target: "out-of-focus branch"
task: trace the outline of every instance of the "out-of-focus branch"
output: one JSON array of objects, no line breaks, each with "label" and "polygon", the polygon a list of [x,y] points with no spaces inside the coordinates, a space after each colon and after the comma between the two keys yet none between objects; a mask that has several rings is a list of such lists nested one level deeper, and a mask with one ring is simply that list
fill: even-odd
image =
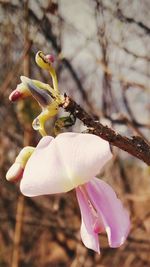
[{"label": "out-of-focus branch", "polygon": [[19,58],[17,62],[13,67],[13,68],[7,75],[1,87],[1,92],[4,92],[8,87],[12,81],[14,77],[17,70],[23,61],[27,54],[30,48],[31,48],[32,43],[33,42],[29,41],[22,54]]},{"label": "out-of-focus branch", "polygon": [[123,101],[127,111],[130,116],[131,119],[130,124],[130,125],[138,135],[142,137],[147,143],[148,141],[145,137],[141,131],[141,130],[138,129],[137,125],[137,121],[133,113],[128,101],[126,94],[126,90],[123,90],[122,97],[123,95]]},{"label": "out-of-focus branch", "polygon": [[[95,14],[97,30],[97,34],[100,48],[101,48],[102,54],[102,62],[103,62],[106,69],[108,69],[108,63],[109,65],[108,58],[108,53],[107,55],[108,47],[108,40],[106,34],[106,28],[104,18],[103,9],[103,5],[101,1],[96,0],[95,3],[96,3],[95,10]],[[103,80],[102,78],[103,85],[102,104],[103,108],[103,112],[105,115],[105,116],[109,115],[112,111],[112,107],[111,103],[113,103],[113,109],[114,107],[115,111],[119,111],[118,110],[116,103],[116,102],[112,93],[111,87],[111,83],[112,75],[110,75],[108,71],[103,70]]]},{"label": "out-of-focus branch", "polygon": [[[117,118],[113,118],[112,116],[104,116],[113,123],[115,124],[124,125],[129,125],[133,124],[133,121],[128,118],[125,114],[119,114]],[[135,128],[136,127],[141,128],[145,128],[150,129],[150,125],[148,124],[140,123],[136,121],[134,123]]]},{"label": "out-of-focus branch", "polygon": [[19,196],[17,204],[16,221],[15,227],[14,238],[14,245],[12,257],[12,263],[11,267],[18,267],[19,263],[19,249],[21,237],[23,221],[24,207],[24,196],[20,195],[22,196]]},{"label": "out-of-focus branch", "polygon": [[89,128],[89,132],[98,136],[106,140],[111,144],[125,151],[139,159],[146,163],[148,165],[150,165],[150,145],[146,142],[142,138],[138,136],[134,136],[131,138],[129,138],[125,136],[123,136],[107,126],[105,126],[98,122],[93,120],[91,116],[86,112],[74,101],[69,97],[65,94],[65,101],[63,105],[62,106],[65,110],[73,114],[80,120]]},{"label": "out-of-focus branch", "polygon": [[130,18],[126,16],[122,13],[121,9],[118,8],[117,13],[116,11],[117,18],[124,22],[128,23],[132,24],[131,23],[135,24],[141,28],[148,34],[150,34],[150,28],[141,22],[139,21],[137,21],[132,18]]},{"label": "out-of-focus branch", "polygon": [[[16,220],[14,236],[14,246],[12,256],[12,263],[11,267],[17,267],[19,266],[20,254],[20,247],[24,218],[25,200],[24,196],[20,195],[18,199],[17,204]],[[29,75],[30,73],[30,67],[29,69],[30,63],[30,58],[29,51],[31,42],[30,41],[28,37],[28,0],[26,0],[24,4],[24,17],[26,22],[25,24],[24,35],[25,39],[24,46],[24,54],[23,52],[24,58],[23,71],[24,75]],[[33,130],[29,124],[27,123],[24,128],[24,146],[30,145],[34,135],[33,134]],[[24,111],[21,112],[24,113]]]},{"label": "out-of-focus branch", "polygon": [[[117,75],[116,78],[114,77],[111,78],[114,80],[120,81],[123,85],[130,87],[135,87],[145,90],[145,89],[149,90],[150,88],[148,85],[147,87],[145,86],[141,83],[136,82],[127,80],[126,78],[121,75]],[[107,66],[105,64],[102,60],[97,60],[97,63],[101,65],[101,67],[105,73],[106,71],[106,73],[111,76],[113,75],[111,69]]]},{"label": "out-of-focus branch", "polygon": [[138,55],[140,54],[133,52],[135,51],[129,51],[131,50],[118,42],[112,39],[111,40],[113,44],[114,45],[125,52],[126,53],[132,56],[137,59],[141,59],[145,60],[149,62],[150,60],[150,59],[149,55],[145,56],[147,55],[143,56],[145,55]]}]

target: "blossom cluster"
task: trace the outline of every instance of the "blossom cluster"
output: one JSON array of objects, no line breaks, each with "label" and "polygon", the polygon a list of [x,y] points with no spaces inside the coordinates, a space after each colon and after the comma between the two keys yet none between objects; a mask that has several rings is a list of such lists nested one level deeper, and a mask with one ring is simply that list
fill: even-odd
[{"label": "blossom cluster", "polygon": [[[85,133],[77,133],[67,132],[58,134],[55,138],[46,134],[43,121],[45,119],[55,115],[60,102],[62,99],[59,93],[55,74],[49,62],[42,61],[41,55],[37,60],[38,64],[49,70],[53,78],[54,89],[37,81],[22,77],[22,83],[11,93],[10,100],[17,100],[20,98],[28,96],[32,93],[42,107],[42,112],[39,118],[39,130],[43,137],[36,147],[26,147],[20,152],[15,161],[8,171],[6,175],[7,180],[12,181],[20,180],[20,189],[23,195],[30,197],[62,193],[65,193],[73,189],[75,190],[81,213],[81,239],[86,247],[100,253],[99,234],[103,232],[107,233],[109,245],[114,248],[122,245],[126,239],[128,235],[130,227],[130,222],[129,215],[114,191],[110,185],[102,180],[96,177],[108,161],[113,157],[110,148],[109,143],[96,135]],[[55,101],[51,104],[49,100],[50,95],[47,90],[55,96]],[[50,57],[46,57],[50,62]]]}]

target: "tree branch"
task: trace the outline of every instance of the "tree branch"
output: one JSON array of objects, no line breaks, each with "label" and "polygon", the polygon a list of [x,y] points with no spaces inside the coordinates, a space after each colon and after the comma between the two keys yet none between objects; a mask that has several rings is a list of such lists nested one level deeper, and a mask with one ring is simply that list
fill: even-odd
[{"label": "tree branch", "polygon": [[78,119],[82,121],[86,126],[90,128],[89,132],[98,136],[109,142],[111,144],[127,152],[133,156],[141,160],[147,164],[148,165],[150,165],[150,145],[146,142],[140,137],[138,136],[134,136],[130,138],[123,136],[118,133],[117,133],[112,129],[107,126],[102,125],[99,121],[94,121],[92,117],[86,112],[73,100],[65,94],[65,99],[64,103],[60,106],[63,108],[68,112],[75,115]]},{"label": "tree branch", "polygon": [[133,24],[131,23],[135,24],[141,28],[148,34],[150,34],[150,28],[142,23],[142,22],[134,20],[135,19],[126,16],[122,13],[121,9],[118,8],[117,13],[116,11],[117,18],[126,23]]}]

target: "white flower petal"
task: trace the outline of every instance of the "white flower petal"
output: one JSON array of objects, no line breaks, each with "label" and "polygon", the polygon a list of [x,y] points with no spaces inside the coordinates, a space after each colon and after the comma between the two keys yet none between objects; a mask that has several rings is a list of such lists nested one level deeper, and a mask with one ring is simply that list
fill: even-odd
[{"label": "white flower petal", "polygon": [[44,137],[36,148],[26,165],[20,187],[23,194],[29,196],[33,196],[47,194],[52,194],[57,193],[66,192],[80,185],[85,183],[98,173],[103,166],[112,156],[111,151],[110,153],[109,143],[100,138],[94,135],[88,134],[68,133],[64,133],[59,135],[54,139],[51,137]]}]

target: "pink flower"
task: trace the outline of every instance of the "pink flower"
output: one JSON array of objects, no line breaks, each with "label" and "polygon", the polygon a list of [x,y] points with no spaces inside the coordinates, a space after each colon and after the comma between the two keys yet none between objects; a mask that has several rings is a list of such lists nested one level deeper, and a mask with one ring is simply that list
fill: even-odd
[{"label": "pink flower", "polygon": [[63,133],[54,138],[49,136],[43,137],[26,164],[20,186],[21,192],[25,195],[31,197],[41,195],[67,192],[75,188],[78,201],[80,207],[82,220],[81,229],[81,237],[85,246],[98,252],[100,252],[98,234],[105,230],[107,234],[110,247],[118,247],[123,244],[128,234],[130,226],[130,222],[128,212],[123,207],[112,188],[105,182],[95,177],[107,161],[111,159],[112,155],[109,147],[109,143],[94,135],[89,134],[67,133]]}]

